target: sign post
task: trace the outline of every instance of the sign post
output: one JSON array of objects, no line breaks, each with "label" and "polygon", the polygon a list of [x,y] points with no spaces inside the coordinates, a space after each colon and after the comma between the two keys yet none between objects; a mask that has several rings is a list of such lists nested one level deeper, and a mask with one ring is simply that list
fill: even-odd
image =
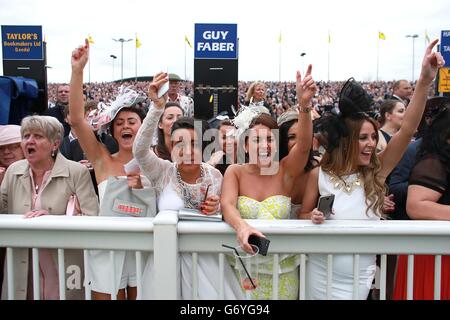
[{"label": "sign post", "polygon": [[438,92],[447,95],[450,93],[450,30],[441,30],[441,36],[440,51],[445,61],[444,66],[439,70],[438,87]]},{"label": "sign post", "polygon": [[215,117],[220,113],[226,112],[231,119],[234,116],[232,112],[232,105],[237,109],[238,101],[238,49],[237,24],[206,24],[200,23],[195,25],[194,74],[194,114],[196,118],[207,120]]},{"label": "sign post", "polygon": [[44,60],[42,32],[42,26],[1,26],[2,38],[3,61],[8,60]]},{"label": "sign post", "polygon": [[38,98],[34,101],[30,112],[42,114],[46,110],[48,105],[47,96],[47,81],[46,58],[46,52],[45,43],[43,39],[42,26],[23,26],[1,25],[3,61],[3,72],[5,76],[18,76],[33,79],[38,83]]}]

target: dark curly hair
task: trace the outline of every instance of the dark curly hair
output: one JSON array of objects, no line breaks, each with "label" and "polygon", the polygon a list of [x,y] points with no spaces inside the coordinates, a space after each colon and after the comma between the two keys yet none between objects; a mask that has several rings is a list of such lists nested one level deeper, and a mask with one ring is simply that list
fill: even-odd
[{"label": "dark curly hair", "polygon": [[[279,159],[280,161],[285,157],[287,156],[289,152],[288,147],[288,132],[294,123],[298,122],[297,118],[289,121],[285,122],[279,126],[279,138],[280,142],[279,149]],[[317,161],[315,160],[313,156],[313,152],[312,148],[311,148],[308,161],[305,166],[304,171],[307,172],[311,170],[316,166],[318,165]]]},{"label": "dark curly hair", "polygon": [[434,154],[438,156],[439,160],[446,165],[447,172],[450,172],[450,143],[449,145],[450,137],[450,109],[444,108],[435,116],[430,125],[423,135],[423,139],[418,152],[417,161],[421,160],[430,154]]}]

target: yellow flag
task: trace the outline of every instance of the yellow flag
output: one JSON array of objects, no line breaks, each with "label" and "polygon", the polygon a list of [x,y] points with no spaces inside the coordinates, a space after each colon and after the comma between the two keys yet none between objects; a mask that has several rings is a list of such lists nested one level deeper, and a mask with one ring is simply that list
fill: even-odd
[{"label": "yellow flag", "polygon": [[192,46],[186,34],[185,36],[185,41],[192,49]]},{"label": "yellow flag", "polygon": [[137,33],[136,36],[135,42],[136,48],[142,47],[141,46],[142,44],[137,36]]},{"label": "yellow flag", "polygon": [[87,39],[90,44],[94,44],[94,40],[93,39],[89,34]]},{"label": "yellow flag", "polygon": [[280,31],[278,39],[278,42],[281,43],[282,41],[282,35],[281,31]]},{"label": "yellow flag", "polygon": [[379,34],[379,39],[386,40],[385,34],[382,32],[378,32]]},{"label": "yellow flag", "polygon": [[427,30],[425,30],[425,39],[427,43],[431,43],[429,42],[431,41],[427,32]]}]

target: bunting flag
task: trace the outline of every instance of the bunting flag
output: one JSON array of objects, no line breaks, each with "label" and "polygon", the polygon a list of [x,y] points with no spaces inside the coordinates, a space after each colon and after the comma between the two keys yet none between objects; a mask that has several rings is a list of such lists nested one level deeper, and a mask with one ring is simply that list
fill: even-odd
[{"label": "bunting flag", "polygon": [[280,31],[278,39],[278,42],[281,43],[282,41],[282,35],[281,31]]},{"label": "bunting flag", "polygon": [[87,39],[89,43],[90,44],[94,44],[94,40],[93,39],[89,34]]},{"label": "bunting flag", "polygon": [[427,43],[430,43],[431,41],[429,36],[427,32],[427,30],[425,30],[425,39]]},{"label": "bunting flag", "polygon": [[378,32],[378,35],[379,39],[386,40],[385,34],[382,32]]},{"label": "bunting flag", "polygon": [[185,42],[190,46],[188,47],[193,48],[186,34],[185,37]]},{"label": "bunting flag", "polygon": [[136,48],[140,48],[142,44],[138,37],[137,38],[137,33],[136,36],[135,42]]}]

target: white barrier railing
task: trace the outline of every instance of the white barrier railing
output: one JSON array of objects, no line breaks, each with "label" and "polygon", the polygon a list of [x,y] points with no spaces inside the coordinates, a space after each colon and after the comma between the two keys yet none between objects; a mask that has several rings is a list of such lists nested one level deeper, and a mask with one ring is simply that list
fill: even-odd
[{"label": "white barrier railing", "polygon": [[[141,259],[140,252],[154,252],[154,283],[156,299],[180,299],[180,253],[191,253],[194,262],[192,291],[195,298],[200,284],[196,282],[196,263],[199,253],[215,253],[219,255],[219,299],[224,299],[223,272],[226,261],[223,253],[230,253],[221,244],[236,245],[236,233],[227,223],[208,222],[178,221],[177,212],[163,211],[154,218],[78,217],[56,216],[47,216],[31,219],[25,219],[20,215],[0,215],[0,247],[7,247],[6,257],[11,261],[14,253],[13,248],[52,248],[59,249],[60,271],[64,269],[61,249],[80,249],[125,250],[136,251],[137,260]],[[441,255],[450,255],[450,222],[438,221],[327,221],[321,225],[314,225],[308,220],[247,220],[250,224],[265,234],[271,241],[269,252],[277,254],[291,253],[300,255],[300,299],[305,299],[305,275],[307,255],[311,253],[329,254],[328,262],[330,268],[333,262],[333,254],[354,254],[354,271],[359,270],[359,254],[381,254],[379,279],[380,291],[380,299],[386,299],[386,254],[430,254],[436,256],[435,291],[435,299],[439,299],[440,287]],[[408,299],[412,299],[413,278],[408,276]],[[142,271],[138,262],[138,299],[143,285],[140,279]],[[12,285],[8,286],[10,298],[14,298],[13,279],[8,272],[8,280]],[[273,299],[278,298],[277,286],[274,285]],[[409,259],[409,271],[413,268],[412,259]],[[6,267],[10,271],[14,271],[9,262]],[[332,280],[331,267],[327,277]],[[358,289],[355,284],[354,289],[355,298]],[[327,294],[331,294],[331,283]],[[278,280],[276,276],[273,283],[277,284]],[[87,292],[86,298],[91,298]],[[59,298],[64,299],[63,293]]]}]

